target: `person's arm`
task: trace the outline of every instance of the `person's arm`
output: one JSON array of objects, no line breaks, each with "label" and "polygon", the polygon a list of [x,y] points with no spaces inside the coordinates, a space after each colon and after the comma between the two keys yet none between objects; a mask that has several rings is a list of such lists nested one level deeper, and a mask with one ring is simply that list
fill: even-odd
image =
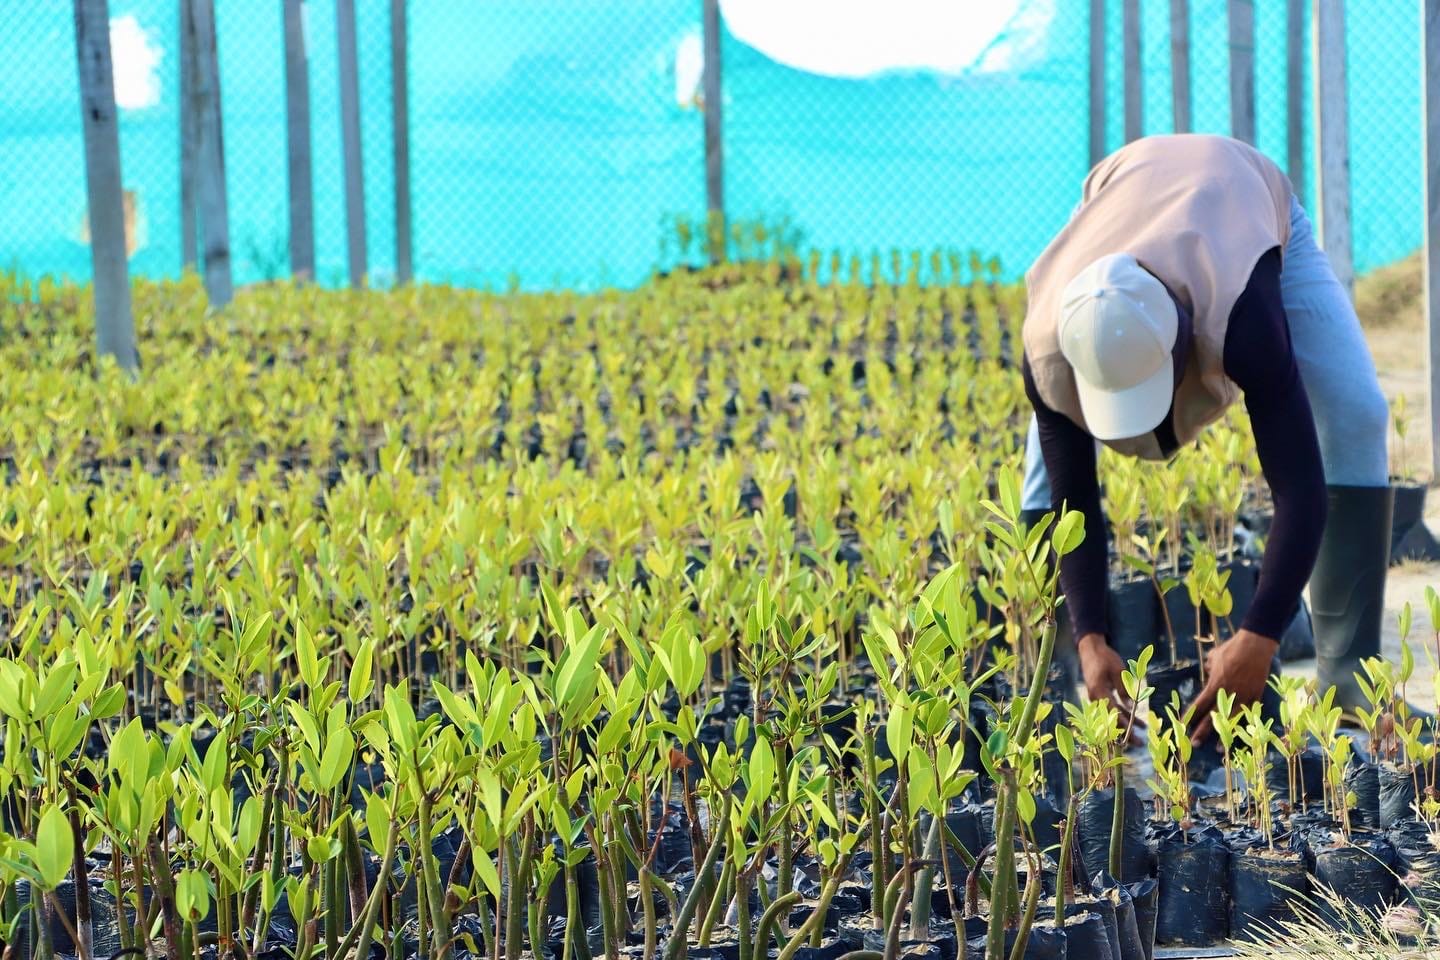
[{"label": "person's arm", "polygon": [[1256,593],[1241,627],[1271,639],[1278,638],[1293,615],[1317,557],[1327,508],[1324,472],[1311,408],[1295,359],[1281,293],[1279,252],[1274,250],[1262,258],[1236,308],[1224,350],[1225,373],[1243,390],[1262,470],[1273,497],[1274,515],[1265,549]]},{"label": "person's arm", "polygon": [[1025,390],[1035,411],[1042,454],[1050,484],[1052,507],[1057,513],[1062,507],[1083,512],[1085,536],[1079,547],[1061,559],[1061,586],[1076,638],[1093,634],[1106,635],[1108,628],[1108,553],[1105,518],[1102,511],[1094,439],[1075,423],[1046,405],[1036,389],[1027,359],[1022,361]]},{"label": "person's arm", "polygon": [[1312,412],[1295,359],[1281,293],[1279,251],[1272,251],[1261,259],[1234,310],[1224,349],[1225,374],[1243,390],[1262,469],[1273,496],[1274,513],[1256,592],[1237,634],[1212,652],[1207,686],[1195,700],[1199,720],[1193,738],[1199,743],[1211,730],[1210,712],[1218,690],[1227,689],[1240,704],[1252,702],[1262,697],[1279,638],[1293,614],[1316,560],[1327,508],[1324,472]]}]

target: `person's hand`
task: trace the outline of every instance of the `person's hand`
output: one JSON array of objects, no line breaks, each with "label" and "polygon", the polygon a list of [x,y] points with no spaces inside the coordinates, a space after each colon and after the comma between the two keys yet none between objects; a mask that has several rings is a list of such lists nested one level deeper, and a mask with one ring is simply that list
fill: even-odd
[{"label": "person's hand", "polygon": [[[1121,657],[1111,648],[1102,634],[1087,634],[1077,641],[1077,651],[1087,695],[1091,701],[1106,701],[1115,706],[1121,713],[1120,724],[1127,729],[1136,726],[1144,726],[1143,721],[1135,717],[1136,704],[1126,696],[1122,682],[1125,665]],[[1138,741],[1131,730],[1131,745]]]},{"label": "person's hand", "polygon": [[1229,640],[1210,651],[1206,658],[1207,683],[1192,703],[1192,717],[1197,719],[1190,738],[1195,746],[1200,746],[1213,730],[1212,712],[1218,692],[1223,689],[1233,695],[1236,709],[1244,708],[1261,699],[1268,684],[1271,663],[1278,648],[1278,641],[1241,629]]}]

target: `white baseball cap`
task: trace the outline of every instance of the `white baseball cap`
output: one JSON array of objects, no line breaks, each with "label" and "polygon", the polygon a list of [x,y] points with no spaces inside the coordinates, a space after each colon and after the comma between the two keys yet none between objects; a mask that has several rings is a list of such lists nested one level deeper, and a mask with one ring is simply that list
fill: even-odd
[{"label": "white baseball cap", "polygon": [[1175,388],[1173,351],[1178,333],[1178,312],[1165,286],[1128,254],[1111,254],[1094,261],[1073,278],[1063,291],[1059,329],[1060,350],[1075,372],[1081,411],[1091,434],[1100,441],[1126,439],[1149,434],[1163,421],[1172,403]]}]

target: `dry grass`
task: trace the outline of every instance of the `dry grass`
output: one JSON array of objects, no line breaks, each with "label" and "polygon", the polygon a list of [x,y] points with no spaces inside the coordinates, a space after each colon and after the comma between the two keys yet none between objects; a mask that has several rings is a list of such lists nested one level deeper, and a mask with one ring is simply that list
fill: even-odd
[{"label": "dry grass", "polygon": [[1380,268],[1355,280],[1355,307],[1363,326],[1369,329],[1394,328],[1417,331],[1423,328],[1423,278],[1421,254],[1418,252],[1404,259]]},{"label": "dry grass", "polygon": [[[1397,907],[1378,917],[1358,909],[1342,896],[1323,889],[1312,895],[1313,902],[1298,908],[1298,918],[1281,924],[1254,942],[1235,941],[1233,945],[1238,956],[1247,958],[1308,957],[1330,960],[1435,960],[1440,957],[1440,924],[1439,905]],[[1345,929],[1341,930],[1323,915],[1331,912]]]}]

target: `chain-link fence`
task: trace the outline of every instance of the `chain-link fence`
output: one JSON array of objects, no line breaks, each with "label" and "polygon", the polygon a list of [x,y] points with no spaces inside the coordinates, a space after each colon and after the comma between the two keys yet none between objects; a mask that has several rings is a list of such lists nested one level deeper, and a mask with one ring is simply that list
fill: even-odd
[{"label": "chain-link fence", "polygon": [[[951,248],[994,255],[1013,277],[1040,251],[1072,207],[1088,165],[1090,0],[828,4],[813,0],[722,0],[726,214],[828,253]],[[628,285],[684,255],[699,259],[705,202],[700,0],[411,0],[408,6],[410,134],[416,276],[473,285],[577,286]],[[82,150],[70,0],[0,1],[0,265],[35,274],[87,275]],[[1413,0],[1347,5],[1355,263],[1363,271],[1405,256],[1422,242],[1418,19]],[[237,283],[289,273],[282,0],[220,0],[217,15],[231,246]],[[179,18],[176,0],[110,0],[123,167],[132,219],[133,273],[168,277],[179,272]],[[310,79],[317,275],[328,284],[346,280],[345,226],[334,1],[309,0],[304,4]],[[394,271],[389,2],[358,0],[357,11],[370,280],[383,285]],[[1229,132],[1227,0],[1190,0],[1193,128]],[[1257,137],[1260,148],[1286,166],[1286,0],[1254,0]],[[1147,134],[1172,130],[1169,2],[1141,2],[1144,127]],[[1107,0],[1107,130],[1111,149],[1123,142],[1121,0]]]}]

